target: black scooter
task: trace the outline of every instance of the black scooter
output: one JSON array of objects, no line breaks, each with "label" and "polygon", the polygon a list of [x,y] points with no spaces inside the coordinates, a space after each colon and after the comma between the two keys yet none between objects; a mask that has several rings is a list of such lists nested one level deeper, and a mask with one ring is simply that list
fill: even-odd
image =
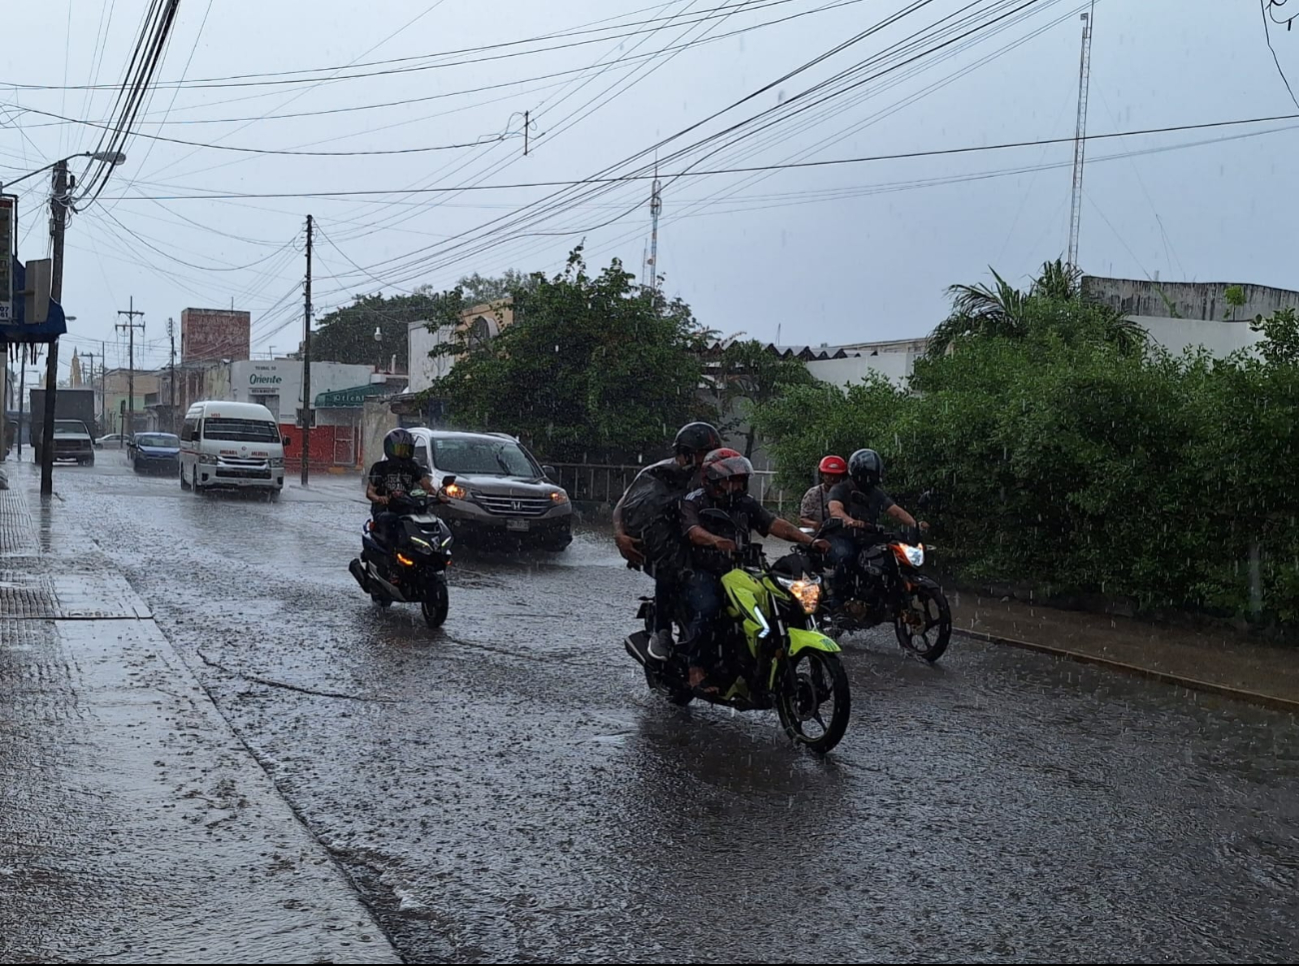
[{"label": "black scooter", "polygon": [[[390,499],[389,510],[401,517],[394,548],[381,540],[371,519],[362,528],[362,555],[349,563],[349,570],[362,588],[380,607],[387,608],[394,602],[419,603],[426,623],[432,628],[440,627],[446,620],[450,608],[446,571],[450,565],[452,536],[449,526],[429,509],[434,500],[421,491],[408,494],[397,494]],[[452,484],[457,477],[448,475],[442,482],[443,489]]]}]

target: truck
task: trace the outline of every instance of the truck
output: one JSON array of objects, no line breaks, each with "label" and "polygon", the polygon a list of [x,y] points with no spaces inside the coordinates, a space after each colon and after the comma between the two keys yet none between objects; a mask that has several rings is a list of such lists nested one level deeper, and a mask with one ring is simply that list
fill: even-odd
[{"label": "truck", "polygon": [[[93,441],[95,434],[95,390],[88,388],[60,389],[56,393],[55,412],[55,420],[78,420],[84,424]],[[30,389],[30,430],[28,440],[38,455],[43,431],[46,389]]]}]

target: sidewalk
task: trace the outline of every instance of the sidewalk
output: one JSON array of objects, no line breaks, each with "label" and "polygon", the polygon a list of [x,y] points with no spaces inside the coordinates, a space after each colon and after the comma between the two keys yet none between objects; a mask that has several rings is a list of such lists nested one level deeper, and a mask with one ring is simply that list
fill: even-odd
[{"label": "sidewalk", "polygon": [[1230,634],[1162,626],[1122,617],[1060,610],[952,591],[948,594],[955,630],[981,640],[1016,646],[1090,663],[1101,664],[1199,690],[1225,694],[1284,710],[1299,711],[1299,649],[1251,642]]},{"label": "sidewalk", "polygon": [[0,490],[0,962],[397,963],[401,961],[330,856],[301,823],[217,710],[153,620],[149,607],[105,561],[87,534],[68,530],[57,497],[48,508],[26,492],[25,473],[11,473],[9,490]]}]

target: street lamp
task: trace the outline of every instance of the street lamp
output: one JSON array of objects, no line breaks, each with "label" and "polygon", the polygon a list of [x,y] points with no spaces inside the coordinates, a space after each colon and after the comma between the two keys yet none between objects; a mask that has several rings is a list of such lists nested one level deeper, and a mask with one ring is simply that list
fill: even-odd
[{"label": "street lamp", "polygon": [[65,166],[68,161],[78,158],[86,158],[115,166],[125,163],[126,155],[121,152],[81,152],[64,158],[37,169],[9,182],[0,182],[0,189],[8,187],[60,166]]}]

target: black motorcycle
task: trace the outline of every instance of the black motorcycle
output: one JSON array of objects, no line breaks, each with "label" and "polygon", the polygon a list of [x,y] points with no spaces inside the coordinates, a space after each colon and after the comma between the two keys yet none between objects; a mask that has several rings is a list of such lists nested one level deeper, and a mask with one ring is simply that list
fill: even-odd
[{"label": "black motorcycle", "polygon": [[[395,546],[390,547],[380,537],[371,519],[363,528],[361,557],[351,561],[348,568],[360,586],[380,607],[387,608],[394,602],[419,603],[425,620],[430,627],[437,628],[445,622],[450,607],[446,571],[450,565],[452,536],[449,526],[429,509],[435,499],[420,491],[391,496],[388,509],[400,517]],[[443,489],[452,484],[456,477],[448,476],[442,482]]]},{"label": "black motorcycle", "polygon": [[[853,538],[855,546],[854,556],[849,563],[851,575],[850,591],[832,607],[823,599],[820,613],[827,633],[837,639],[845,634],[864,630],[892,622],[900,646],[933,663],[940,659],[949,646],[952,627],[950,606],[939,583],[921,571],[925,561],[927,549],[919,528],[913,528],[903,537],[889,537],[876,527],[849,528],[840,519],[830,519],[816,532],[817,537],[834,540],[845,534]],[[930,503],[930,494],[924,494],[918,506],[922,509]]]}]

